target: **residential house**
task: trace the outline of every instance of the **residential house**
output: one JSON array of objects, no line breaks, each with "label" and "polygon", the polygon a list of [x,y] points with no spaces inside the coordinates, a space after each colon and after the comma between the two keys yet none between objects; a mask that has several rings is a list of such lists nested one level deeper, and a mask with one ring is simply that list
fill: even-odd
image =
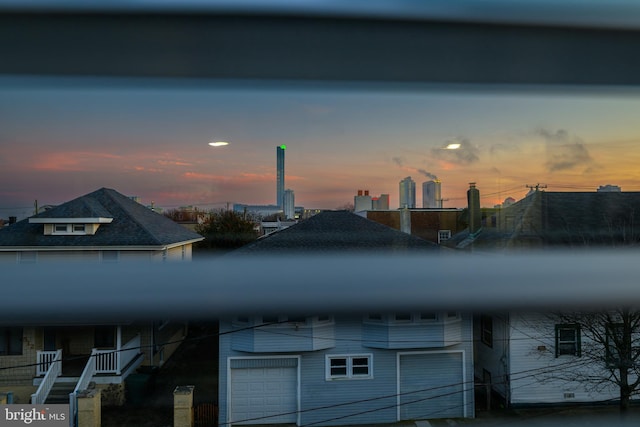
[{"label": "residential house", "polygon": [[618,247],[634,245],[640,241],[640,227],[636,226],[635,213],[640,211],[640,192],[558,192],[532,191],[524,199],[496,211],[497,217],[497,228],[479,227],[473,232],[467,229],[455,235],[447,242],[447,246],[459,249],[476,250],[500,250],[558,248]]},{"label": "residential house", "polygon": [[[353,313],[276,313],[277,307],[270,313],[242,313],[220,321],[219,376],[219,424],[273,424],[290,423],[300,425],[368,424],[403,420],[474,416],[472,327],[470,315],[456,311],[433,311],[426,308],[422,311]],[[385,254],[400,256],[438,256],[441,247],[345,211],[325,211],[293,226],[260,239],[229,255],[233,257],[245,257],[251,262],[250,255],[275,255],[274,262],[282,261],[284,274],[288,263],[295,263],[295,255],[317,256],[323,254]],[[366,293],[366,283],[361,284]]]},{"label": "residential house", "polygon": [[[600,344],[591,342],[584,335],[579,322],[566,323],[561,316],[549,312],[513,311],[497,313],[483,313],[474,318],[475,356],[475,375],[483,384],[489,384],[492,390],[509,406],[586,403],[607,403],[619,399],[619,389],[610,382],[602,380],[611,376],[605,363],[595,362],[592,357],[583,357],[585,345],[592,349]],[[603,357],[605,346],[600,346]]]},{"label": "residential house", "polygon": [[[525,311],[510,311],[497,313],[478,313],[474,319],[475,359],[475,376],[483,383],[487,384],[510,405],[545,404],[564,404],[576,402],[604,402],[619,398],[619,391],[609,383],[597,385],[587,379],[604,378],[609,375],[605,365],[584,357],[582,349],[586,345],[593,347],[594,343],[584,337],[579,318],[567,324],[558,313]],[[523,199],[498,211],[498,227],[494,229],[477,228],[459,233],[445,243],[450,247],[466,251],[500,252],[553,250],[585,250],[589,248],[616,248],[635,247],[640,240],[640,231],[635,226],[635,212],[640,211],[640,192],[555,192],[533,191]]]},{"label": "residential house", "polygon": [[[140,366],[160,366],[175,350],[187,331],[185,324],[161,319],[155,322],[141,322],[130,319],[114,319],[108,323],[66,322],[62,319],[26,325],[0,325],[0,392],[13,392],[15,403],[45,402],[54,383],[66,383],[69,391],[86,386],[90,380],[105,389],[102,402],[121,404],[124,398],[124,379]],[[0,263],[22,264],[22,268],[33,268],[35,264],[67,263],[70,267],[82,265],[84,273],[93,264],[97,270],[106,264],[130,261],[190,261],[192,252],[192,245],[204,238],[112,189],[102,188],[0,230]],[[90,276],[82,275],[78,280],[87,280],[87,286],[91,286]]]},{"label": "residential house", "polygon": [[450,208],[439,208],[437,209],[408,209],[403,212],[403,210],[371,210],[365,212],[364,216],[368,219],[411,234],[421,238],[438,244],[450,238],[457,233],[465,229],[467,225],[464,217],[464,213],[463,209]]}]

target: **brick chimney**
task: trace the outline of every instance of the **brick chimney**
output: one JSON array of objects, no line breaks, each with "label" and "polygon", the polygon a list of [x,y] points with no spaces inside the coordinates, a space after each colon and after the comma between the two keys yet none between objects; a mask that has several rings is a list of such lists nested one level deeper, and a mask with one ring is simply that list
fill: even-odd
[{"label": "brick chimney", "polygon": [[476,187],[475,182],[471,182],[469,190],[467,192],[468,207],[469,215],[469,232],[473,234],[479,231],[481,227],[480,195],[479,191]]}]

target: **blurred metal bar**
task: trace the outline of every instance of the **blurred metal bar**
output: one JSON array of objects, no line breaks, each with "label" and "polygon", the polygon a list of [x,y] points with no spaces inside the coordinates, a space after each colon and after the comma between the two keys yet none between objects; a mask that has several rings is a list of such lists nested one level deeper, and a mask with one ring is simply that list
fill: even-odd
[{"label": "blurred metal bar", "polygon": [[423,256],[385,256],[364,254],[353,256],[226,257],[188,263],[142,263],[102,264],[63,263],[27,265],[4,265],[2,269],[3,292],[0,301],[0,323],[35,324],[39,323],[96,322],[164,318],[205,319],[244,313],[312,314],[325,313],[365,313],[373,311],[488,310],[521,310],[579,308],[637,305],[640,301],[638,252],[609,250],[605,252],[555,253],[538,253],[522,255],[487,254],[466,254]]},{"label": "blurred metal bar", "polygon": [[410,19],[304,16],[258,14],[117,12],[49,13],[5,11],[0,16],[0,74],[57,76],[166,77],[303,81],[419,83],[532,84],[557,85],[636,85],[640,83],[640,31],[628,29],[519,25]]}]

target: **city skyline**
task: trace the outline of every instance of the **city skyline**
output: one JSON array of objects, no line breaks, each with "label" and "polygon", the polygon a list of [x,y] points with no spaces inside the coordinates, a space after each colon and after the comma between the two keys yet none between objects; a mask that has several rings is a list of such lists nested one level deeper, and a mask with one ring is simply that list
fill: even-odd
[{"label": "city skyline", "polygon": [[[41,204],[58,204],[105,186],[164,208],[193,205],[209,208],[223,207],[228,203],[271,204],[277,175],[272,148],[287,145],[287,186],[296,190],[296,204],[310,208],[334,209],[350,203],[357,188],[367,188],[376,194],[390,194],[390,206],[399,206],[398,181],[409,175],[419,184],[436,175],[441,181],[444,207],[465,207],[468,182],[476,182],[484,206],[494,206],[510,196],[520,200],[528,191],[527,185],[547,184],[547,191],[594,191],[603,184],[619,185],[624,192],[640,190],[637,168],[640,152],[635,149],[640,133],[634,114],[640,106],[640,97],[632,93],[601,89],[556,91],[466,87],[406,87],[243,83],[219,84],[209,82],[175,81],[36,79],[0,78],[0,192],[0,218],[17,211],[32,214],[34,199]],[[209,148],[208,141],[229,140],[229,146]],[[455,143],[458,149],[445,149]]]}]

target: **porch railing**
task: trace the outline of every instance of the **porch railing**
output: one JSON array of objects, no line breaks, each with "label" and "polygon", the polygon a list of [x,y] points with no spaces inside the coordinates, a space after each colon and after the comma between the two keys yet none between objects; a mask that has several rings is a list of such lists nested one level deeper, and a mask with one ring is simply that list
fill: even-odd
[{"label": "porch railing", "polygon": [[139,334],[121,347],[120,350],[94,350],[95,356],[93,353],[91,358],[95,360],[95,369],[97,374],[113,374],[120,375],[123,367],[125,367],[140,353],[141,339]]},{"label": "porch railing", "polygon": [[37,357],[36,376],[42,376],[46,374],[51,364],[54,360],[58,351],[37,351]]},{"label": "porch railing", "polygon": [[[48,364],[48,368],[43,379],[36,392],[31,395],[31,404],[43,404],[47,398],[56,380],[60,376],[62,369],[62,350],[57,350],[53,358],[47,362]],[[38,353],[38,357],[40,360],[40,356]],[[38,368],[41,366],[38,363]]]},{"label": "porch railing", "polygon": [[70,427],[77,427],[77,396],[78,392],[87,389],[93,377],[96,373],[97,350],[93,349],[90,357],[73,391],[69,394],[70,414]]}]

